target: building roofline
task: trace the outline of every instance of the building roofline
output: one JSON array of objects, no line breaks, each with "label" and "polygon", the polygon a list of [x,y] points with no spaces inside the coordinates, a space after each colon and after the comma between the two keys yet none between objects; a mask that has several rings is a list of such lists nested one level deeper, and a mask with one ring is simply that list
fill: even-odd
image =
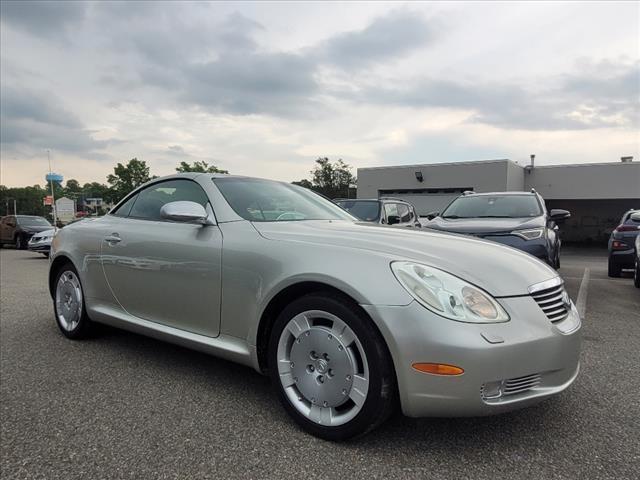
[{"label": "building roofline", "polygon": [[[499,163],[508,162],[516,166],[525,169],[531,166],[528,164],[522,165],[510,159],[488,159],[486,160],[479,160],[454,162],[432,163],[401,165],[393,165],[370,167],[360,167],[356,170],[378,170],[400,168],[425,168],[434,166],[471,165],[478,164]],[[626,165],[640,165],[640,162],[619,162],[612,161],[610,162],[584,163],[561,164],[541,165],[535,165],[533,170],[547,168],[570,167],[599,166]]]},{"label": "building roofline", "polygon": [[398,165],[393,165],[370,167],[360,167],[356,170],[376,170],[398,168],[414,168],[423,167],[440,166],[463,165],[475,164],[490,163],[500,163],[509,162],[524,169],[524,166],[517,163],[509,159],[504,159],[496,159],[474,160],[469,161],[447,162],[426,163],[422,164]]}]

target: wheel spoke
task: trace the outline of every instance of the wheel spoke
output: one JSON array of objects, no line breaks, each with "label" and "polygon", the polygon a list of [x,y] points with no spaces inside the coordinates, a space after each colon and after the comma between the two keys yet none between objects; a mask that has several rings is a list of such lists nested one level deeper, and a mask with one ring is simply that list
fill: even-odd
[{"label": "wheel spoke", "polygon": [[349,396],[354,402],[360,408],[364,403],[366,399],[368,390],[368,381],[366,378],[359,375],[355,375],[353,379],[353,383],[351,391]]},{"label": "wheel spoke", "polygon": [[278,362],[278,371],[281,375],[286,373],[290,373],[291,371],[291,364],[289,360],[287,359],[280,359]]},{"label": "wheel spoke", "polygon": [[296,338],[302,333],[310,329],[311,327],[308,317],[303,313],[301,313],[294,317],[290,323],[288,324],[288,328],[292,335]]},{"label": "wheel spoke", "polygon": [[333,323],[332,327],[332,331],[335,336],[342,342],[345,347],[349,347],[355,340],[355,335],[351,329],[345,323],[340,320],[336,319]]},{"label": "wheel spoke", "polygon": [[317,405],[312,405],[309,414],[309,418],[314,422],[326,425],[330,425],[332,417],[332,408],[324,408]]},{"label": "wheel spoke", "polygon": [[285,373],[281,373],[280,376],[280,380],[283,387],[286,388],[290,386],[295,384],[295,380],[291,372],[287,372]]}]

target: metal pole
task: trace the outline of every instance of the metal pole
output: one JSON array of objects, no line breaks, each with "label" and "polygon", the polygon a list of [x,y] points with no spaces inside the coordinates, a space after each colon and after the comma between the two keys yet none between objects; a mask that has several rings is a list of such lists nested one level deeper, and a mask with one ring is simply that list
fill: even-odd
[{"label": "metal pole", "polygon": [[52,210],[54,225],[54,227],[57,227],[57,214],[56,210],[54,192],[52,172],[51,167],[50,155],[50,151],[51,150],[47,149],[48,162],[49,166],[49,176],[51,193],[52,201]]},{"label": "metal pole", "polygon": [[13,199],[14,207],[14,216],[18,215],[17,214],[16,199]]}]

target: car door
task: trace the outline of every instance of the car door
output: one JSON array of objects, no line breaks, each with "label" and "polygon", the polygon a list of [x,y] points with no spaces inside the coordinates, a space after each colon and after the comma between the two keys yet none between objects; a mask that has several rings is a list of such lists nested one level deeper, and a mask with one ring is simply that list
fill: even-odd
[{"label": "car door", "polygon": [[218,335],[220,322],[222,236],[218,225],[170,222],[161,218],[160,210],[166,203],[183,200],[194,201],[203,205],[213,218],[213,213],[207,195],[197,182],[186,179],[172,179],[150,185],[130,198],[107,218],[108,229],[101,246],[101,259],[105,276],[116,300],[130,314],[143,319],[195,333],[213,337]]},{"label": "car door", "polygon": [[13,242],[13,234],[16,221],[14,216],[4,216],[0,225],[0,240],[3,243],[9,243]]},{"label": "car door", "polygon": [[405,204],[397,204],[398,215],[400,219],[399,226],[411,228],[415,227],[409,206]]}]

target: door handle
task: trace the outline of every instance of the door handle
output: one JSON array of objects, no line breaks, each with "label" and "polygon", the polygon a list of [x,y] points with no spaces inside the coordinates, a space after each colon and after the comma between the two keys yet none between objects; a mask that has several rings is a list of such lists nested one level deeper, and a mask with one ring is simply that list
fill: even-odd
[{"label": "door handle", "polygon": [[110,244],[112,244],[117,243],[121,241],[121,239],[118,233],[113,233],[110,235],[106,236],[104,240]]}]

